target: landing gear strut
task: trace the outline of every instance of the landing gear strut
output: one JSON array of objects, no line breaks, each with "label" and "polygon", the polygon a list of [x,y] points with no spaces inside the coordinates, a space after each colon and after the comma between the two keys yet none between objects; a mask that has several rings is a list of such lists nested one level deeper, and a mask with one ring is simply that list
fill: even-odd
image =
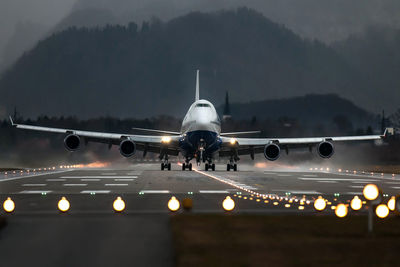
[{"label": "landing gear strut", "polygon": [[161,170],[163,170],[167,169],[169,172],[171,169],[171,163],[168,162],[168,154],[166,154],[164,158],[162,163],[161,164]]},{"label": "landing gear strut", "polygon": [[188,169],[190,171],[192,171],[192,163],[189,163],[189,162],[188,158],[185,163],[182,164],[182,171],[185,171],[183,170]]},{"label": "landing gear strut", "polygon": [[227,171],[234,170],[232,171],[237,171],[237,166],[236,161],[232,158],[231,158],[229,163],[227,165]]},{"label": "landing gear strut", "polygon": [[210,169],[213,171],[215,171],[215,164],[213,163],[205,163],[205,171],[208,171]]}]

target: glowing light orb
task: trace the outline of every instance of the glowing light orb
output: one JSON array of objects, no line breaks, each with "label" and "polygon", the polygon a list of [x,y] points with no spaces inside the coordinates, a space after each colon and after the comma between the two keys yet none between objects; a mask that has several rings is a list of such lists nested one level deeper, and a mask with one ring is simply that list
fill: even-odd
[{"label": "glowing light orb", "polygon": [[13,200],[9,197],[3,202],[3,209],[8,213],[9,213],[13,212],[15,208],[15,204]]},{"label": "glowing light orb", "polygon": [[364,187],[363,192],[363,194],[366,199],[372,201],[378,198],[379,194],[379,188],[374,184],[368,184]]},{"label": "glowing light orb", "polygon": [[320,195],[314,202],[314,208],[318,211],[323,211],[326,207],[326,203],[325,199],[323,199]]},{"label": "glowing light orb", "polygon": [[348,212],[348,210],[347,205],[343,204],[338,204],[336,207],[335,212],[336,216],[340,218],[342,218],[346,216],[347,216]]},{"label": "glowing light orb", "polygon": [[362,207],[362,203],[361,199],[357,196],[354,196],[354,197],[351,201],[350,205],[353,210],[357,211],[361,209]]},{"label": "glowing light orb", "polygon": [[170,200],[168,202],[168,206],[169,210],[174,212],[178,210],[180,207],[180,203],[176,198],[175,196],[172,196]]},{"label": "glowing light orb", "polygon": [[59,200],[58,205],[58,209],[62,212],[67,212],[70,208],[70,202],[64,197],[63,197]]},{"label": "glowing light orb", "polygon": [[376,215],[380,218],[386,218],[389,214],[389,210],[388,206],[384,204],[381,204],[377,206],[375,210]]},{"label": "glowing light orb", "polygon": [[392,211],[394,211],[396,207],[396,200],[394,196],[392,196],[389,200],[387,204],[388,208]]},{"label": "glowing light orb", "polygon": [[234,209],[235,205],[235,203],[233,199],[232,200],[230,196],[228,196],[223,200],[222,205],[223,209],[226,211],[232,211]]},{"label": "glowing light orb", "polygon": [[119,196],[114,200],[113,205],[113,207],[114,211],[118,212],[122,212],[125,208],[126,206],[124,200]]}]

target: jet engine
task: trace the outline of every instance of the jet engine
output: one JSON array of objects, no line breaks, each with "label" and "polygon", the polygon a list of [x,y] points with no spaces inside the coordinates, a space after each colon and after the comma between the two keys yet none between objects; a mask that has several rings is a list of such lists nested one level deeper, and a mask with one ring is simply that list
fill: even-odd
[{"label": "jet engine", "polygon": [[317,150],[319,155],[323,158],[330,158],[334,153],[334,148],[332,143],[326,141],[322,141],[318,146]]},{"label": "jet engine", "polygon": [[278,159],[280,155],[280,147],[276,144],[267,144],[264,149],[264,154],[265,158],[271,161],[274,161]]},{"label": "jet engine", "polygon": [[126,139],[122,141],[121,142],[119,147],[121,155],[125,157],[129,157],[135,154],[136,150],[136,145],[132,140]]},{"label": "jet engine", "polygon": [[65,137],[64,142],[64,146],[65,146],[67,150],[71,151],[75,151],[79,149],[80,145],[80,137],[77,135],[73,134],[69,134],[69,135]]}]

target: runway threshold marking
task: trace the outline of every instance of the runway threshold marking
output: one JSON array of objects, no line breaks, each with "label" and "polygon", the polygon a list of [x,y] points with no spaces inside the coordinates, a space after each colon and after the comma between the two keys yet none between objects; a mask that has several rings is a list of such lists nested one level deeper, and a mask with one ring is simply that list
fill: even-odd
[{"label": "runway threshold marking", "polygon": [[9,181],[22,179],[27,178],[33,177],[44,176],[49,175],[62,173],[74,171],[71,169],[69,170],[57,171],[53,172],[43,173],[29,175],[25,175],[20,177],[16,177],[0,179],[0,182],[4,182]]}]

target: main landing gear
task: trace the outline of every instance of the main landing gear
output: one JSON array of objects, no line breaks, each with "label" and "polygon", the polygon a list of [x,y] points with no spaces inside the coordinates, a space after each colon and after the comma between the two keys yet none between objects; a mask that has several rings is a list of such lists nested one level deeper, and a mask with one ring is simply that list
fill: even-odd
[{"label": "main landing gear", "polygon": [[232,159],[230,159],[230,161],[227,165],[227,171],[234,170],[232,171],[237,171],[237,166],[236,162]]},{"label": "main landing gear", "polygon": [[187,170],[192,171],[192,163],[183,163],[182,166],[182,171],[184,171],[185,169],[189,169]]},{"label": "main landing gear", "polygon": [[162,163],[161,164],[161,169],[162,171],[166,169],[169,171],[171,170],[171,163],[168,162],[168,155],[166,154],[164,158]]},{"label": "main landing gear", "polygon": [[208,171],[210,169],[213,171],[215,171],[215,164],[214,163],[210,164],[212,163],[205,163],[205,171]]}]

